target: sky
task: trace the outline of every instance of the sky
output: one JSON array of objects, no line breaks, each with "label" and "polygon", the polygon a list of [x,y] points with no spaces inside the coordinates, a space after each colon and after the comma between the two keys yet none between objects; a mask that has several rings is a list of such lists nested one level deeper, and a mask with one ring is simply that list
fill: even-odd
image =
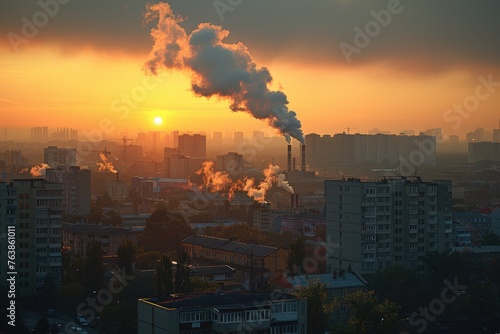
[{"label": "sky", "polygon": [[[374,128],[397,133],[408,128],[417,131],[441,127],[445,135],[455,134],[462,135],[478,127],[497,128],[500,117],[500,46],[498,42],[500,2],[493,0],[477,2],[462,0],[392,0],[388,1],[342,0],[175,0],[168,1],[175,18],[175,29],[168,28],[153,38],[150,33],[158,28],[159,17],[153,15],[152,2],[131,0],[46,0],[32,1],[2,0],[0,6],[0,128],[26,128],[38,126],[77,128],[81,139],[100,133],[110,138],[141,131],[245,131],[273,129],[276,133],[290,131],[291,137],[300,137],[300,133],[331,134],[346,131],[365,133]],[[229,71],[216,65],[220,54],[194,51],[193,40],[209,30],[216,31],[225,51],[233,50],[238,61],[244,60],[244,74],[239,67]],[[242,99],[241,89],[247,92],[244,98],[254,98],[254,91],[262,88],[263,96],[280,99],[279,114],[263,115],[258,107],[253,114],[245,110],[255,104]],[[152,50],[166,52],[171,45],[181,48],[182,63],[170,66],[163,55],[159,58]],[[237,94],[230,93],[219,81],[240,83]],[[179,43],[158,45],[172,38],[182,38],[188,38]],[[253,78],[243,86],[235,74]],[[236,100],[240,108],[234,112],[229,106]],[[156,62],[155,71],[148,67],[153,58]],[[163,117],[160,125],[153,122],[155,117]],[[261,105],[270,101],[257,98]],[[197,63],[202,56],[206,57],[204,63]],[[206,91],[221,87],[221,92]]]}]

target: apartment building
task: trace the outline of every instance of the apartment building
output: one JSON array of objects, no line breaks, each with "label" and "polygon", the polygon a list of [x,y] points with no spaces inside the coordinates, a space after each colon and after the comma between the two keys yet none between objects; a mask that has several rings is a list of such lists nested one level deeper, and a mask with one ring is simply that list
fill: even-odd
[{"label": "apartment building", "polygon": [[230,333],[267,333],[274,334],[288,333],[307,334],[307,300],[297,298],[291,295],[275,293],[220,293],[216,292],[185,295],[172,295],[163,301],[156,301],[152,299],[138,299],[138,332],[142,334],[153,334]]},{"label": "apartment building", "polygon": [[0,264],[2,269],[0,273],[1,280],[5,281],[7,264],[7,249],[6,236],[7,226],[15,226],[16,256],[15,264],[16,278],[16,285],[18,296],[22,298],[28,298],[35,297],[41,290],[44,283],[49,276],[57,286],[61,283],[61,266],[62,262],[61,251],[62,188],[61,184],[48,182],[43,179],[15,179],[10,184],[0,183],[0,219],[1,235]]},{"label": "apartment building", "polygon": [[326,220],[327,245],[333,252],[327,259],[327,267],[339,270],[346,269],[349,265],[360,274],[371,274],[390,265],[401,265],[411,268],[415,268],[423,272],[424,266],[422,259],[429,252],[443,252],[453,246],[453,231],[451,181],[443,181],[424,182],[420,178],[399,177],[375,182],[362,182],[358,179],[336,180],[325,180]]},{"label": "apartment building", "polygon": [[237,280],[244,286],[251,290],[257,285],[265,282],[270,279],[274,279],[281,276],[285,270],[288,253],[286,249],[250,243],[237,242],[237,241],[202,235],[192,235],[181,241],[183,248],[187,252],[194,262],[210,263],[215,264],[226,264],[236,269]]},{"label": "apartment building", "polygon": [[91,172],[87,169],[82,169],[78,166],[58,166],[60,167],[47,169],[45,178],[49,181],[61,183],[63,187],[63,198],[62,205],[63,213],[68,214],[81,216],[90,214],[91,192],[90,194],[91,178]]}]

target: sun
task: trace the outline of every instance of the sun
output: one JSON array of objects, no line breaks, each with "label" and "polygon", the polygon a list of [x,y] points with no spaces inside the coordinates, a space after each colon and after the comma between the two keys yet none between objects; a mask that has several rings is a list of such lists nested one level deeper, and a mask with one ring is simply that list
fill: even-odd
[{"label": "sun", "polygon": [[157,125],[161,125],[163,122],[163,121],[162,117],[158,116],[154,118],[153,122]]}]

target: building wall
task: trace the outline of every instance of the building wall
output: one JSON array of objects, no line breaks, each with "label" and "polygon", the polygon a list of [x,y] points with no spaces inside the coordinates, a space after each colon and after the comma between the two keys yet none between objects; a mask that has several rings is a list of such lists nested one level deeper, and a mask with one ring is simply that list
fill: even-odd
[{"label": "building wall", "polygon": [[59,148],[55,146],[50,146],[44,149],[44,163],[48,164],[50,167],[55,168],[61,166],[77,166],[76,155],[76,149],[70,148]]},{"label": "building wall", "polygon": [[[5,212],[2,206],[3,216],[0,220],[3,234],[4,225],[16,224],[16,262],[17,276],[16,280],[17,296],[22,297],[35,297],[40,291],[46,277],[50,275],[54,280],[56,285],[61,284],[61,265],[62,259],[61,254],[62,242],[61,238],[62,200],[62,188],[60,184],[46,182],[44,179],[27,179],[23,180],[13,180],[9,186],[0,186],[0,202],[7,203]],[[2,249],[2,261],[5,261],[6,251]]]},{"label": "building wall", "polygon": [[314,134],[308,134],[305,138],[308,152],[306,156],[306,163],[310,166],[308,170],[317,170],[320,174],[325,175],[337,176],[339,172],[347,173],[349,169],[357,166],[361,164],[369,164],[396,168],[401,162],[401,157],[407,161],[410,159],[410,154],[416,151],[422,152],[423,164],[435,164],[436,144],[435,136],[421,135],[416,136],[396,135],[378,134],[374,135],[362,134],[349,134],[343,133],[332,136],[327,135],[321,136]]},{"label": "building wall", "polygon": [[358,180],[338,181],[325,181],[327,236],[328,247],[333,250],[333,255],[327,258],[327,268],[336,269],[346,269],[348,265],[361,274],[369,274],[393,264],[398,264],[424,271],[422,259],[428,252],[442,252],[451,248],[453,240],[452,229],[451,185],[450,181],[428,182],[410,182],[403,179],[398,179],[385,182],[362,182]]},{"label": "building wall", "polygon": [[64,213],[81,216],[90,214],[90,206],[91,200],[90,187],[91,181],[90,170],[82,170],[77,166],[61,166],[56,169],[46,169],[46,179],[52,182],[61,183],[63,188],[63,199],[62,204]]},{"label": "building wall", "polygon": [[138,299],[138,333],[145,334],[174,334],[179,333],[178,318],[178,310],[174,309],[168,309],[141,299]]}]

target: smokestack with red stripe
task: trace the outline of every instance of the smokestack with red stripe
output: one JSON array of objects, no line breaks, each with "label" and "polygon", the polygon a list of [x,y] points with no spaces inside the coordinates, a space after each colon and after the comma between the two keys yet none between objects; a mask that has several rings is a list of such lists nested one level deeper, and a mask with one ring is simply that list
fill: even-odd
[{"label": "smokestack with red stripe", "polygon": [[292,170],[292,148],[291,144],[288,144],[287,151],[288,149],[287,156],[287,171],[291,172]]},{"label": "smokestack with red stripe", "polygon": [[302,171],[306,171],[306,162],[305,158],[306,150],[305,144],[302,144],[301,147],[301,169]]}]

